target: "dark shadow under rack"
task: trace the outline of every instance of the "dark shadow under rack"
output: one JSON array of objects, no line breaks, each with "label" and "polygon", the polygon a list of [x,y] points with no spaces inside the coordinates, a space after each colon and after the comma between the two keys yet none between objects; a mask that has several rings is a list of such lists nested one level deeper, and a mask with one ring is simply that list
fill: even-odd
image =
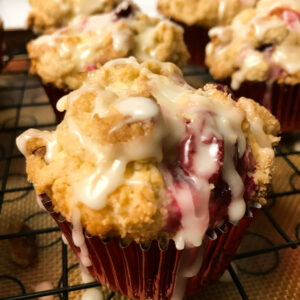
[{"label": "dark shadow under rack", "polygon": [[[0,110],[12,109],[16,109],[16,115],[13,126],[8,128],[4,128],[0,127],[0,133],[9,133],[12,138],[8,148],[7,154],[0,156],[0,163],[4,161],[4,170],[0,192],[0,213],[3,203],[5,194],[9,193],[32,190],[33,186],[27,186],[15,188],[7,188],[7,182],[12,159],[21,158],[22,154],[14,154],[15,144],[15,139],[20,131],[23,131],[31,127],[19,126],[20,112],[22,107],[33,107],[49,105],[49,103],[42,102],[38,103],[23,103],[24,96],[26,89],[40,88],[40,85],[26,85],[28,74],[28,69],[15,72],[22,77],[22,86],[0,86],[0,92],[15,91],[20,92],[17,103],[6,105],[2,105],[2,100],[0,97]],[[51,295],[59,295],[59,299],[67,300],[69,292],[95,287],[101,285],[97,282],[70,286],[68,284],[68,273],[74,266],[68,267],[67,247],[62,241],[62,275],[59,283],[61,287],[45,291],[27,294],[23,285],[17,278],[0,274],[0,279],[9,279],[15,281],[21,288],[23,295],[5,298],[0,298],[0,300],[9,299],[20,300],[36,298]],[[272,215],[267,207],[263,207],[262,210],[277,232],[281,235],[283,242],[277,245],[271,246],[268,248],[237,254],[233,260],[237,260],[289,248],[296,249],[300,244],[300,240],[295,241],[291,239]],[[0,235],[0,240],[5,240],[25,236],[47,234],[59,231],[58,227],[46,228],[17,233],[6,234]],[[276,155],[282,157],[293,171],[296,176],[300,176],[300,169],[287,157],[290,155],[300,155],[300,151],[288,150],[281,151],[279,150]],[[236,273],[230,264],[228,270],[242,299],[249,299]],[[291,191],[270,194],[270,199],[274,199],[285,196],[300,194],[300,190],[295,188],[290,180]],[[203,75],[206,71],[196,68],[192,71],[185,74],[191,76]],[[56,126],[57,123],[36,125],[35,128],[43,128]],[[108,295],[107,300],[111,299],[116,294],[112,292]],[[15,71],[8,71],[6,74],[12,75]]]}]

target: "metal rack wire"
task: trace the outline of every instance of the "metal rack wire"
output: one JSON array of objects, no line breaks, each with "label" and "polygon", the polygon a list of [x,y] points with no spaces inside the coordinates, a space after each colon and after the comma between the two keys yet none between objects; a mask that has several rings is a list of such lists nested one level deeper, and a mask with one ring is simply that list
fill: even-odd
[{"label": "metal rack wire", "polygon": [[[16,72],[17,75],[22,77],[22,84],[18,86],[0,86],[0,92],[11,91],[18,91],[19,95],[16,103],[4,104],[5,100],[0,98],[0,111],[13,108],[16,109],[16,116],[12,121],[14,125],[8,128],[0,125],[0,133],[10,134],[10,141],[6,149],[0,149],[0,163],[4,164],[0,194],[0,212],[4,200],[4,196],[9,193],[24,192],[24,193],[33,189],[32,185],[13,188],[9,188],[7,185],[11,164],[14,159],[19,159],[23,156],[15,151],[15,139],[20,132],[25,130],[30,127],[19,125],[21,108],[48,105],[50,104],[42,102],[32,103],[23,103],[25,89],[32,88],[38,88],[40,84],[31,85],[27,85],[28,69]],[[45,291],[26,294],[25,289],[21,281],[14,277],[0,274],[0,279],[8,279],[14,281],[20,286],[22,294],[14,297],[2,298],[0,300],[7,299],[14,299],[16,300],[36,298],[49,295],[59,295],[60,299],[68,299],[69,293],[73,291],[95,287],[101,285],[97,282],[77,285],[68,285],[68,273],[77,265],[68,266],[67,246],[63,243],[61,243],[62,262],[61,277],[57,288]],[[287,248],[296,249],[300,244],[299,235],[300,227],[299,223],[296,229],[296,236],[299,240],[294,240],[286,233],[278,222],[272,215],[266,206],[261,209],[269,221],[282,238],[282,243],[275,245],[272,244],[268,247],[261,249],[238,254],[235,256],[234,260],[238,260],[270,252],[276,252]],[[9,233],[0,235],[0,240],[8,240],[18,237],[44,235],[59,231],[59,227],[49,227],[45,228],[14,233]],[[293,176],[300,176],[300,169],[289,159],[289,155],[300,155],[300,151],[285,150],[281,149],[276,155],[282,157],[293,171]],[[249,299],[239,278],[233,267],[229,266],[228,270],[242,299]],[[300,193],[293,183],[293,178],[290,178],[291,191],[270,194],[270,199],[273,200],[285,196],[290,195],[294,196]],[[206,71],[196,69],[188,72],[186,75],[197,75]],[[57,125],[55,122],[34,126],[37,128],[44,128]],[[115,295],[112,291],[106,299],[110,299]],[[14,72],[10,72],[6,74],[14,74]],[[53,243],[58,243],[58,240]]]}]

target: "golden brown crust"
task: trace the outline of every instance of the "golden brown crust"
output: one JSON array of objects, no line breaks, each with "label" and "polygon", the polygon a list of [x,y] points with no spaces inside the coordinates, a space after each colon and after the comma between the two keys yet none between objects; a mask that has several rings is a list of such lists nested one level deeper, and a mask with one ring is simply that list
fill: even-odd
[{"label": "golden brown crust", "polygon": [[251,99],[245,98],[239,98],[237,105],[245,111],[247,119],[250,124],[250,127],[247,133],[249,142],[255,159],[255,165],[254,180],[258,187],[257,199],[262,205],[266,204],[266,197],[271,183],[274,164],[275,159],[274,152],[267,149],[262,149],[267,145],[261,144],[261,139],[259,140],[256,135],[256,132],[252,126],[256,126],[258,122],[257,117],[262,121],[262,129],[265,134],[270,138],[272,142],[272,146],[274,147],[280,142],[280,138],[276,136],[280,133],[280,125],[278,121],[268,110],[261,106],[256,102]]},{"label": "golden brown crust", "polygon": [[171,17],[188,25],[199,25],[204,26],[208,28],[218,25],[222,25],[229,24],[235,15],[242,10],[255,5],[257,1],[256,0],[245,2],[238,0],[218,0],[214,1],[200,0],[175,0],[171,1],[167,0],[158,0],[158,9],[163,15],[167,17]]},{"label": "golden brown crust", "polygon": [[103,13],[111,11],[121,1],[117,0],[59,0],[61,1],[53,0],[29,0],[32,10],[28,17],[27,23],[29,27],[33,28],[35,32],[40,33],[51,33],[60,28],[67,25],[71,21],[78,16],[82,16],[82,17],[98,13]]},{"label": "golden brown crust", "polygon": [[98,128],[98,132],[100,139],[106,143],[113,144],[130,141],[134,137],[144,136],[148,136],[151,134],[153,127],[153,121],[142,122],[128,123],[125,121],[131,119],[121,114],[117,110],[113,109],[112,111],[108,112],[107,116],[100,118],[97,114],[93,123],[94,123],[95,128]]}]

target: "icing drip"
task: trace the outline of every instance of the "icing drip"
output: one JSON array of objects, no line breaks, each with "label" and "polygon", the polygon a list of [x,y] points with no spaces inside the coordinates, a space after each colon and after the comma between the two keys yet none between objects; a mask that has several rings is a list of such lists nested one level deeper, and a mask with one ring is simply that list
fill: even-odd
[{"label": "icing drip", "polygon": [[213,140],[214,132],[211,131],[209,126],[203,126],[207,119],[203,118],[204,122],[194,122],[187,126],[187,137],[181,142],[180,151],[180,160],[181,166],[188,175],[186,175],[179,169],[172,170],[172,174],[164,171],[164,176],[166,181],[166,185],[179,206],[182,215],[181,222],[181,228],[176,234],[174,239],[177,249],[182,249],[186,246],[200,246],[209,224],[209,210],[210,186],[209,179],[217,172],[218,166],[218,145],[211,141]]},{"label": "icing drip", "polygon": [[235,143],[229,142],[225,139],[225,153],[227,153],[224,158],[224,162],[222,170],[222,174],[225,181],[229,186],[231,190],[231,195],[232,199],[230,204],[228,208],[228,214],[230,221],[234,222],[238,222],[244,215],[246,210],[246,204],[243,197],[244,191],[244,185],[242,180],[235,167],[234,163]]},{"label": "icing drip", "polygon": [[202,246],[198,248],[190,248],[184,249],[181,257],[177,271],[175,280],[175,284],[171,300],[182,300],[184,297],[186,287],[187,279],[197,275],[201,267],[203,259],[204,246]]},{"label": "icing drip", "polygon": [[[211,189],[211,185],[209,180],[221,167],[217,164],[220,160],[220,147],[217,140],[224,140],[225,146],[224,160],[227,170],[222,174],[232,193],[232,201],[229,207],[229,216],[234,220],[242,217],[245,212],[245,203],[243,198],[244,186],[243,182],[235,168],[234,161],[237,148],[240,159],[244,154],[246,149],[246,142],[244,134],[241,128],[242,122],[245,116],[240,110],[231,106],[227,108],[226,104],[214,103],[214,100],[198,95],[193,95],[195,105],[187,106],[179,99],[184,97],[190,90],[184,87],[173,88],[174,83],[171,80],[164,78],[163,83],[158,83],[160,78],[156,76],[152,78],[155,83],[154,95],[162,107],[166,106],[174,117],[178,111],[184,108],[185,115],[194,121],[187,125],[188,131],[187,136],[182,143],[183,147],[181,158],[181,165],[189,177],[188,177],[179,169],[166,170],[166,168],[162,168],[167,187],[172,197],[176,200],[182,215],[181,224],[181,228],[177,233],[174,239],[178,249],[182,249],[186,246],[199,246],[208,227],[209,221],[209,215],[208,206]],[[181,121],[177,119],[177,123],[183,125]]]},{"label": "icing drip", "polygon": [[219,0],[218,16],[218,19],[220,23],[223,21],[224,15],[226,8],[227,0]]},{"label": "icing drip", "polygon": [[62,232],[62,240],[65,245],[69,245],[68,241],[64,234]]},{"label": "icing drip", "polygon": [[235,72],[232,76],[231,87],[232,89],[237,90],[240,86],[241,84],[244,80],[248,72],[250,72],[253,68],[257,67],[264,62],[264,56],[260,52],[253,50],[249,50],[248,52],[247,50],[242,60],[240,70]]},{"label": "icing drip", "polygon": [[43,139],[46,143],[46,153],[44,157],[44,160],[48,163],[50,163],[58,152],[59,148],[57,144],[56,132],[42,131],[41,131],[34,129],[29,129],[23,133],[16,139],[16,143],[19,150],[26,157],[32,153],[27,152],[26,147],[28,140],[35,138]]},{"label": "icing drip", "polygon": [[274,63],[280,66],[290,74],[294,74],[300,71],[300,46],[298,45],[281,45],[276,47],[271,59]]},{"label": "icing drip", "polygon": [[80,260],[83,266],[88,267],[92,265],[92,264],[89,257],[88,249],[85,242],[85,239],[81,222],[80,217],[80,210],[74,205],[72,213],[72,223],[73,227],[72,232],[72,237],[74,244],[76,247],[80,248]]},{"label": "icing drip", "polygon": [[[102,300],[104,299],[103,294],[100,288],[89,288],[91,289],[87,289],[83,294],[81,299],[84,300]],[[89,283],[94,282],[94,279],[89,272],[87,268],[81,265],[80,264],[82,281],[84,283]]]},{"label": "icing drip", "polygon": [[104,298],[102,291],[98,288],[91,288],[87,290],[83,293],[81,300],[103,300]]},{"label": "icing drip", "polygon": [[[252,119],[254,120],[250,120],[250,124],[252,133],[254,134],[255,138],[258,142],[260,147],[260,151],[263,152],[268,153],[269,156],[274,157],[274,151],[272,147],[272,142],[274,142],[273,138],[272,136],[268,136],[264,131],[263,126],[263,121],[258,117],[256,117]],[[258,203],[260,206],[259,208],[262,206]]]},{"label": "icing drip", "polygon": [[150,25],[147,27],[141,32],[135,36],[135,46],[133,50],[133,55],[138,59],[143,61],[149,59],[154,58],[154,59],[158,57],[157,53],[160,49],[159,45],[157,41],[157,33],[160,32],[160,28],[164,26],[172,27],[175,25],[174,24],[167,20],[161,20],[156,26]]},{"label": "icing drip", "polygon": [[[186,176],[184,174],[180,169],[173,171],[180,173],[173,175],[166,169],[162,169],[167,189],[172,196],[176,200],[181,212],[181,228],[176,234],[174,238],[177,250],[182,250],[185,246],[189,247],[194,246],[200,246],[209,223],[208,205],[209,195],[209,186],[205,181],[199,180],[197,181],[203,185],[199,187]],[[201,197],[198,194],[203,193]],[[201,214],[199,214],[200,208],[201,210]]]},{"label": "icing drip", "polygon": [[136,122],[138,121],[149,120],[159,115],[159,110],[158,106],[154,103],[154,101],[148,98],[140,97],[129,97],[113,106],[121,113],[125,116],[130,116],[130,118],[125,122],[128,123]]},{"label": "icing drip", "polygon": [[[124,183],[124,173],[127,165],[130,161],[150,158],[152,157],[159,161],[162,159],[162,150],[161,141],[165,133],[164,125],[158,108],[154,101],[150,99],[139,97],[130,97],[116,103],[114,107],[125,116],[130,116],[124,121],[127,123],[131,123],[139,121],[148,121],[154,118],[158,123],[154,127],[150,135],[132,139],[125,143],[100,145],[92,141],[87,135],[80,131],[76,123],[67,111],[65,119],[68,125],[70,132],[76,135],[83,147],[88,149],[95,157],[96,161],[94,171],[82,180],[73,184],[73,197],[75,202],[81,202],[93,209],[100,209],[105,207],[108,195],[114,191],[118,187]],[[71,92],[69,99],[68,106],[72,105],[74,97]],[[99,110],[99,106],[95,105],[97,112],[103,113],[103,105]],[[112,128],[111,132],[123,126],[123,123]],[[96,98],[95,102],[100,101],[100,98]]]}]

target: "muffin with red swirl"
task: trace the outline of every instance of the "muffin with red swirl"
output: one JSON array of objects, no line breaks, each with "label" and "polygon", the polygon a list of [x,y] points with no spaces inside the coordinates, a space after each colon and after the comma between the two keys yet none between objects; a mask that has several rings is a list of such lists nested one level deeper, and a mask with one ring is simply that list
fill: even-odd
[{"label": "muffin with red swirl", "polygon": [[295,0],[261,0],[255,9],[245,10],[235,17],[231,25],[212,28],[209,33],[211,40],[206,49],[206,62],[213,77],[218,80],[224,80],[229,83],[237,96],[243,96],[252,98],[270,110],[279,120],[283,130],[300,130],[300,87],[300,2]]},{"label": "muffin with red swirl", "polygon": [[66,110],[65,119],[51,132],[30,129],[17,138],[17,144],[21,152],[26,156],[28,179],[33,183],[40,200],[56,221],[83,266],[88,269],[95,279],[128,297],[140,299],[181,299],[185,295],[190,295],[219,278],[232,259],[247,228],[256,212],[253,206],[263,205],[271,178],[274,159],[274,147],[278,142],[279,123],[267,110],[250,99],[244,98],[234,101],[223,86],[208,84],[202,89],[195,90],[184,81],[181,71],[173,64],[151,60],[140,63],[134,58],[114,60],[107,63],[94,73],[82,87],[60,99],[57,106],[60,111]]},{"label": "muffin with red swirl", "polygon": [[195,64],[200,66],[204,66],[205,56],[205,45],[209,42],[208,31],[211,27],[230,24],[233,18],[241,11],[248,8],[254,7],[259,0],[217,0],[213,1],[201,0],[158,0],[158,9],[164,16],[169,17],[179,22],[184,26],[184,37],[191,56],[190,61]]},{"label": "muffin with red swirl", "polygon": [[37,33],[49,33],[53,32],[58,29],[67,25],[72,22],[77,18],[83,18],[94,14],[105,13],[112,11],[122,0],[46,0],[48,1],[40,0],[28,0],[32,8],[27,20],[28,26],[32,28]]},{"label": "muffin with red swirl", "polygon": [[[46,91],[54,108],[58,99],[68,91],[77,89],[87,77],[88,73],[108,61],[114,59],[128,57],[134,55],[140,62],[150,58],[172,62],[180,66],[184,65],[189,55],[183,40],[183,29],[171,21],[151,17],[140,12],[139,8],[129,1],[124,1],[112,13],[91,16],[70,25],[50,35],[45,35],[30,42],[27,47],[31,63],[31,73],[39,75],[46,86]],[[62,115],[55,110],[61,120]]]}]

